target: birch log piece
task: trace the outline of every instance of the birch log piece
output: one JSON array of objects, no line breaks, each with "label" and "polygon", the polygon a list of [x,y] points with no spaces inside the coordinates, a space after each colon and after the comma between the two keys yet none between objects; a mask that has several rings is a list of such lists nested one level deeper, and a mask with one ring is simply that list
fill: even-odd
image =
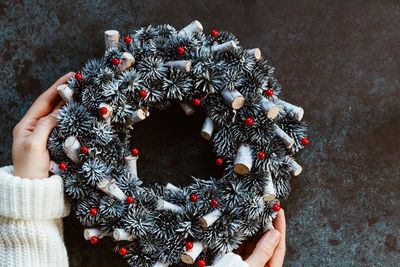
[{"label": "birch log piece", "polygon": [[114,30],[108,30],[106,31],[105,32],[105,49],[106,51],[111,48],[113,48],[118,49],[119,45],[120,34],[118,31]]},{"label": "birch log piece", "polygon": [[203,27],[201,23],[199,21],[195,20],[188,25],[182,29],[180,30],[178,34],[185,34],[190,35],[197,32],[201,32],[203,31]]},{"label": "birch log piece", "polygon": [[121,59],[119,64],[117,68],[118,73],[119,72],[122,72],[128,69],[135,63],[135,59],[134,59],[133,55],[127,52],[124,52],[121,57]]},{"label": "birch log piece", "polygon": [[272,177],[270,172],[267,172],[266,177],[265,176],[266,183],[263,192],[264,201],[271,201],[275,199],[276,197],[276,193],[273,182]]},{"label": "birch log piece", "polygon": [[294,143],[294,139],[292,138],[282,130],[279,126],[275,125],[274,126],[274,130],[276,135],[285,143],[286,147],[286,148],[290,149],[293,145]]},{"label": "birch log piece", "polygon": [[111,106],[112,105],[110,105],[106,103],[102,103],[99,105],[99,109],[104,108],[106,108],[107,112],[105,114],[101,114],[102,118],[105,120],[109,119],[112,113],[112,109],[113,110]]},{"label": "birch log piece", "polygon": [[289,169],[290,173],[294,176],[298,176],[302,171],[302,167],[295,161],[292,158],[289,163]]},{"label": "birch log piece", "polygon": [[261,50],[259,48],[255,48],[253,49],[249,49],[245,51],[248,53],[248,54],[253,56],[256,61],[258,61],[261,57]]},{"label": "birch log piece", "polygon": [[201,242],[197,241],[191,243],[193,243],[193,248],[189,250],[184,249],[186,250],[182,253],[181,260],[185,263],[189,264],[193,264],[196,260],[197,257],[199,256],[203,249],[203,246]]},{"label": "birch log piece", "polygon": [[84,234],[83,232],[85,240],[89,240],[94,236],[98,237],[100,239],[104,237],[103,233],[97,228],[86,228],[88,229],[84,229]]},{"label": "birch log piece", "polygon": [[79,155],[81,147],[81,146],[78,139],[74,136],[68,136],[64,142],[64,144],[63,149],[65,153],[73,162],[78,163],[80,162]]},{"label": "birch log piece", "polygon": [[59,166],[60,165],[55,162],[51,160],[49,166],[49,171],[54,174],[56,175],[57,174],[61,173]]},{"label": "birch log piece", "polygon": [[263,111],[268,118],[272,120],[273,119],[277,117],[281,109],[281,107],[268,100],[264,97],[261,97],[260,103]]},{"label": "birch log piece", "polygon": [[126,196],[120,188],[116,185],[115,180],[111,180],[106,178],[103,178],[96,184],[98,189],[99,189],[108,195],[110,195],[120,200],[124,201],[126,198]]},{"label": "birch log piece", "polygon": [[186,103],[182,102],[179,102],[179,104],[184,111],[186,115],[191,115],[195,112],[194,108],[190,105]]},{"label": "birch log piece", "polygon": [[236,48],[236,43],[233,41],[228,41],[224,43],[211,46],[211,50],[214,52],[224,52],[231,49]]},{"label": "birch log piece", "polygon": [[290,116],[299,121],[301,121],[303,117],[304,113],[304,112],[303,108],[299,107],[274,97],[274,100],[275,98],[277,104],[281,105],[283,108]]},{"label": "birch log piece", "polygon": [[66,84],[62,84],[57,87],[57,91],[62,99],[66,102],[73,102],[73,93],[74,93],[72,89]]},{"label": "birch log piece", "polygon": [[126,126],[132,125],[133,124],[144,120],[145,118],[146,120],[146,113],[143,109],[139,109],[135,111],[134,111],[131,116],[129,120],[126,124]]},{"label": "birch log piece", "polygon": [[208,116],[205,120],[200,134],[204,139],[209,140],[211,139],[214,128],[214,125],[212,121]]},{"label": "birch log piece", "polygon": [[180,212],[182,211],[182,207],[179,206],[166,201],[162,199],[159,199],[157,203],[157,210],[169,210],[175,212]]},{"label": "birch log piece", "polygon": [[215,210],[207,214],[200,218],[200,223],[203,228],[206,228],[210,226],[215,222],[221,217],[222,213],[219,209],[215,209]]},{"label": "birch log piece", "polygon": [[165,187],[165,189],[175,192],[180,192],[181,190],[181,189],[170,183],[168,183]]},{"label": "birch log piece", "polygon": [[138,156],[128,155],[130,156],[125,157],[126,166],[128,171],[132,176],[137,177],[138,177],[137,172],[137,162]]},{"label": "birch log piece", "polygon": [[172,67],[180,70],[187,73],[188,72],[190,71],[191,67],[191,61],[189,60],[178,60],[176,61],[170,61],[165,63],[164,66],[168,67]]},{"label": "birch log piece", "polygon": [[242,175],[245,175],[249,173],[252,167],[252,161],[253,163],[252,155],[252,151],[249,145],[245,144],[241,144],[237,152],[237,153],[234,165],[234,169],[235,173]]},{"label": "birch log piece", "polygon": [[233,91],[227,90],[222,90],[221,93],[222,96],[228,105],[229,105],[234,109],[240,109],[244,104],[245,103],[245,99],[242,94],[241,94],[236,90],[231,90]]},{"label": "birch log piece", "polygon": [[157,262],[151,267],[168,267],[169,265],[169,263]]},{"label": "birch log piece", "polygon": [[132,241],[134,240],[134,236],[128,232],[123,229],[114,229],[113,234],[113,238],[118,241],[126,240],[128,241]]}]

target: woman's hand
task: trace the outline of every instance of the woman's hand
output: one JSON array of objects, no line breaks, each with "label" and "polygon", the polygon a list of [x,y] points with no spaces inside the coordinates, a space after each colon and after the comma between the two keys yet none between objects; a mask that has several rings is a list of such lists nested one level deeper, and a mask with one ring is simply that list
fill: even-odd
[{"label": "woman's hand", "polygon": [[286,239],[286,226],[285,217],[283,209],[280,209],[274,221],[275,230],[269,231],[262,235],[262,237],[256,236],[250,239],[245,243],[240,246],[235,252],[241,255],[250,267],[262,267],[266,266],[273,267],[281,267],[283,264],[286,248],[285,237]]},{"label": "woman's hand", "polygon": [[64,103],[61,99],[56,89],[60,85],[65,83],[75,74],[71,72],[58,79],[47,91],[41,94],[18,124],[14,127],[13,132],[12,157],[14,168],[14,175],[24,178],[44,178],[49,177],[49,173],[50,157],[47,148],[47,140],[51,131],[57,124],[57,114]]}]

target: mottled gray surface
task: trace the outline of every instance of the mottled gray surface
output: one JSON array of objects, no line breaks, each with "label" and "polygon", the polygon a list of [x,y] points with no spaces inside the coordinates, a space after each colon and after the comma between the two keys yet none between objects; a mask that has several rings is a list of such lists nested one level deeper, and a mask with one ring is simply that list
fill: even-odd
[{"label": "mottled gray surface", "polygon": [[[400,161],[399,146],[400,117],[399,90],[400,2],[395,0],[352,1],[348,0],[247,1],[243,0],[219,1],[212,0],[194,1],[117,1],[86,0],[82,1],[2,1],[0,3],[0,95],[1,117],[0,161],[3,165],[11,163],[11,128],[22,116],[35,98],[60,76],[70,70],[77,70],[89,57],[100,57],[103,52],[103,30],[114,28],[124,32],[149,24],[169,23],[180,29],[193,19],[201,20],[207,32],[214,27],[235,33],[245,47],[259,47],[270,60],[283,87],[283,96],[286,100],[303,106],[306,112],[304,118],[309,124],[310,144],[298,159],[304,167],[303,173],[292,180],[292,195],[281,204],[286,209],[288,233],[286,266],[398,266],[400,261],[399,244],[399,218]],[[218,175],[210,145],[198,136],[201,117],[185,118],[179,109],[173,108],[168,112],[157,114],[138,127],[138,143],[143,155],[139,163],[141,177],[150,183],[158,178],[186,184],[190,181],[190,175],[198,175],[205,178],[211,175]],[[83,240],[81,227],[72,215],[65,220],[65,235],[71,266],[127,266],[112,250],[112,240],[103,240],[94,246]],[[163,125],[174,125],[166,129]]]}]

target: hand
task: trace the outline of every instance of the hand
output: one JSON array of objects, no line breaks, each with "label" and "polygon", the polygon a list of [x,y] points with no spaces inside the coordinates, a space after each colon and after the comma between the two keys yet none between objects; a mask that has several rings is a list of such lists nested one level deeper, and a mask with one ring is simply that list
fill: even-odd
[{"label": "hand", "polygon": [[70,77],[75,74],[71,72],[58,79],[47,91],[41,94],[18,124],[14,127],[13,132],[12,157],[14,168],[14,175],[24,178],[44,178],[49,177],[50,156],[47,147],[47,140],[52,130],[57,124],[57,114],[64,103],[61,99],[56,89],[60,85],[66,83]]},{"label": "hand", "polygon": [[235,252],[241,255],[250,267],[262,267],[266,266],[271,267],[281,267],[283,264],[285,254],[286,246],[285,240],[286,238],[286,226],[285,217],[283,209],[280,209],[274,221],[274,225],[275,229],[267,232],[261,236],[255,236],[250,239],[239,247]]}]

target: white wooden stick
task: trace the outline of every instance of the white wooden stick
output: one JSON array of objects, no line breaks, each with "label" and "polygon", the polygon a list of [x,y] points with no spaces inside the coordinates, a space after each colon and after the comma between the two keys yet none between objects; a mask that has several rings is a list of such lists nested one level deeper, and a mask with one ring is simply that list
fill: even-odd
[{"label": "white wooden stick", "polygon": [[245,144],[241,144],[237,152],[237,153],[234,165],[234,169],[235,173],[242,175],[245,175],[249,173],[252,167],[252,161],[253,163],[252,155],[252,151],[249,145]]},{"label": "white wooden stick", "polygon": [[193,264],[198,256],[199,256],[203,249],[203,246],[201,242],[197,241],[196,241],[194,242],[193,243],[193,248],[189,250],[186,250],[186,247],[181,257],[181,260],[185,263],[189,264]]},{"label": "white wooden stick", "polygon": [[199,32],[203,31],[203,27],[201,23],[199,21],[195,20],[188,25],[187,26],[180,30],[178,34],[184,34],[191,35],[192,33]]},{"label": "white wooden stick", "polygon": [[126,124],[127,125],[131,125],[138,122],[143,121],[145,118],[146,120],[146,112],[142,109],[138,109],[132,114],[129,120]]},{"label": "white wooden stick", "polygon": [[169,265],[169,263],[160,262],[156,262],[152,267],[168,267]]},{"label": "white wooden stick", "polygon": [[63,149],[65,153],[73,162],[78,163],[80,162],[79,155],[81,147],[81,146],[78,139],[74,136],[68,136],[64,142],[64,144]]},{"label": "white wooden stick", "polygon": [[233,48],[236,48],[236,43],[233,41],[228,41],[224,43],[211,46],[212,53],[213,52],[224,52]]},{"label": "white wooden stick", "polygon": [[165,187],[165,189],[175,192],[177,192],[181,191],[181,189],[170,183],[168,183]]},{"label": "white wooden stick", "polygon": [[105,32],[105,49],[106,51],[111,48],[115,48],[118,49],[119,44],[120,34],[118,31],[114,30],[108,30],[106,31]]},{"label": "white wooden stick", "polygon": [[243,106],[245,102],[245,98],[236,90],[231,90],[233,91],[227,90],[222,90],[221,93],[222,96],[228,105],[229,105],[234,109],[239,109]]},{"label": "white wooden stick", "polygon": [[210,226],[221,217],[222,213],[219,209],[215,209],[215,210],[205,215],[201,218],[200,219],[200,223],[203,228],[206,228]]},{"label": "white wooden stick", "polygon": [[186,114],[187,115],[191,115],[195,112],[194,108],[190,105],[186,103],[183,102],[179,102],[179,104]]},{"label": "white wooden stick", "polygon": [[131,176],[138,177],[137,172],[137,163],[138,155],[136,156],[130,155],[126,157],[125,158],[126,166],[129,173],[133,175]]},{"label": "white wooden stick", "polygon": [[123,240],[132,241],[134,240],[134,236],[128,232],[123,229],[114,229],[113,234],[114,239],[119,241]]},{"label": "white wooden stick", "polygon": [[284,101],[279,99],[275,97],[274,99],[276,103],[282,106],[283,106],[284,109],[290,116],[299,121],[301,121],[303,117],[304,113],[304,112],[303,108],[299,107]]},{"label": "white wooden stick", "polygon": [[118,71],[121,72],[122,72],[128,69],[135,63],[135,59],[134,59],[133,55],[127,52],[124,52],[121,57],[120,63],[117,68]]},{"label": "white wooden stick", "polygon": [[162,199],[159,199],[157,205],[157,210],[169,210],[175,212],[180,212],[182,211],[182,207],[179,206],[166,201]]},{"label": "white wooden stick", "polygon": [[263,191],[264,201],[271,201],[276,198],[276,193],[273,182],[272,177],[270,172],[267,172],[265,179],[266,180],[266,184]]},{"label": "white wooden stick", "polygon": [[214,125],[212,121],[208,116],[205,120],[200,134],[201,134],[202,137],[207,140],[210,140],[214,129]]},{"label": "white wooden stick", "polygon": [[178,60],[174,61],[170,61],[165,63],[164,65],[168,67],[171,67],[176,68],[184,72],[189,72],[191,68],[191,61],[189,60]]},{"label": "white wooden stick", "polygon": [[98,189],[102,190],[103,192],[116,198],[124,201],[126,198],[126,196],[120,188],[116,185],[115,180],[111,180],[106,178],[103,178],[96,184]]},{"label": "white wooden stick", "polygon": [[67,86],[69,85],[65,84],[64,84],[57,86],[57,91],[63,100],[68,103],[69,102],[73,102],[73,93],[74,93],[72,89]]},{"label": "white wooden stick", "polygon": [[297,176],[302,172],[302,168],[297,162],[292,159],[291,159],[289,164],[289,168],[290,172],[293,176]]},{"label": "white wooden stick", "polygon": [[104,237],[105,235],[102,234],[102,230],[101,232],[98,228],[86,228],[88,229],[84,229],[84,236],[85,240],[89,240],[94,236],[98,237],[100,239]]},{"label": "white wooden stick", "polygon": [[261,57],[261,52],[259,48],[255,48],[253,49],[249,49],[245,51],[250,55],[254,56],[254,58],[257,62]]},{"label": "white wooden stick", "polygon": [[281,106],[276,105],[272,102],[268,100],[264,97],[261,97],[260,103],[263,111],[270,120],[274,119],[279,113],[281,109]]},{"label": "white wooden stick", "polygon": [[274,130],[277,136],[285,143],[286,147],[286,148],[290,149],[293,145],[295,140],[288,135],[278,126],[274,124]]},{"label": "white wooden stick", "polygon": [[58,164],[55,162],[51,160],[50,162],[49,169],[50,172],[56,175],[56,174],[60,174],[61,172],[59,168],[59,164]]}]

